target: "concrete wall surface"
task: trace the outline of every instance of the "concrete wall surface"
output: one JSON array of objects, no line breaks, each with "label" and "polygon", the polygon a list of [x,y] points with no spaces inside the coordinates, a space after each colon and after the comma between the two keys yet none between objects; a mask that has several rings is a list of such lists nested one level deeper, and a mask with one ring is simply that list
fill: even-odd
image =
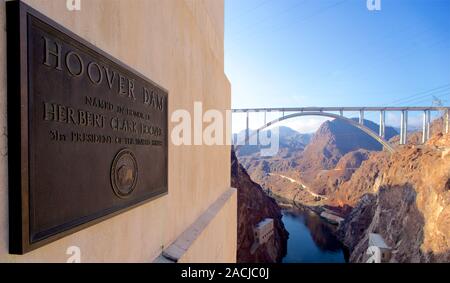
[{"label": "concrete wall surface", "polygon": [[[194,101],[203,101],[203,109],[216,109],[223,111],[230,108],[231,87],[224,73],[224,0],[82,0],[81,11],[67,11],[65,0],[24,0],[31,6],[106,52],[130,66],[168,90],[169,94],[169,116],[175,109],[185,109],[193,113]],[[6,96],[6,39],[5,0],[0,0],[0,218],[0,262],[65,262],[70,257],[66,253],[68,246],[78,246],[81,250],[81,262],[151,262],[161,254],[162,250],[173,242],[215,202],[230,187],[230,148],[226,146],[174,146],[169,141],[169,194],[45,246],[22,256],[9,255],[8,248],[8,166]],[[222,209],[183,258],[182,262],[234,262],[236,255],[236,196],[232,196],[224,205]],[[169,119],[169,134],[173,127]]]}]

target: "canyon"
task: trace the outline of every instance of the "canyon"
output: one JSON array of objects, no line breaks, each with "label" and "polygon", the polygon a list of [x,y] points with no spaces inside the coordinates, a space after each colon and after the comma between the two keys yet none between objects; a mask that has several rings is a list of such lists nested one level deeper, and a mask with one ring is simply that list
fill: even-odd
[{"label": "canyon", "polygon": [[[290,203],[295,206],[306,207],[331,222],[334,217],[339,225],[335,234],[348,249],[350,254],[349,262],[366,262],[369,235],[373,233],[380,234],[392,251],[389,262],[449,262],[450,256],[450,136],[443,134],[443,119],[437,119],[431,124],[431,139],[425,144],[421,144],[421,133],[410,132],[408,145],[396,146],[396,152],[391,154],[383,150],[382,146],[366,134],[357,129],[338,120],[326,121],[314,135],[303,135],[288,128],[280,127],[280,149],[277,155],[269,157],[259,156],[259,148],[255,146],[241,146],[235,151],[239,161],[255,183],[259,184],[263,193],[275,197],[279,203]],[[399,139],[395,129],[386,127],[386,136],[393,144]],[[366,119],[365,124],[374,131],[378,131],[378,125]]]}]

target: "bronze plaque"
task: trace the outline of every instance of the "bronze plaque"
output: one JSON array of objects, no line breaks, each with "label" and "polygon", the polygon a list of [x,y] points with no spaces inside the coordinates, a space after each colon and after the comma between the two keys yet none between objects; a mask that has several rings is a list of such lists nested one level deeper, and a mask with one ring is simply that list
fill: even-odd
[{"label": "bronze plaque", "polygon": [[21,254],[29,251],[167,193],[168,188],[168,93],[163,88],[21,2],[7,2],[8,64],[8,94],[10,197],[10,252]]}]

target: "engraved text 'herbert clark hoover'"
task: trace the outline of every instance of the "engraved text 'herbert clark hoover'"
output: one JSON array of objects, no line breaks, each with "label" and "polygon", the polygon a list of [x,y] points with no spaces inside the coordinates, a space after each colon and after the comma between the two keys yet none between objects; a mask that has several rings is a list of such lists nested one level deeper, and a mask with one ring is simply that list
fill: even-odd
[{"label": "engraved text 'herbert clark hoover'", "polygon": [[[49,121],[75,125],[80,126],[104,129],[106,124],[106,117],[101,114],[97,114],[92,112],[74,108],[60,104],[44,102],[44,120]],[[116,117],[112,117],[109,121],[109,125],[112,130],[130,133],[155,136],[157,137],[162,136],[162,129],[159,127],[136,121],[127,119],[123,119]]]},{"label": "engraved text 'herbert clark hoover'", "polygon": [[[133,101],[138,100],[136,96],[137,91],[135,88],[135,80],[128,78],[124,75],[110,68],[101,65],[95,61],[85,62],[81,56],[76,51],[68,51],[63,54],[63,45],[56,41],[50,39],[44,36],[43,38],[45,51],[44,56],[44,65],[54,68],[59,71],[63,71],[63,62],[69,74],[74,77],[86,76],[93,85],[100,85],[105,82],[111,91],[113,91],[120,96],[127,98]],[[145,105],[160,111],[164,111],[164,98],[153,90],[143,87],[140,91],[142,95],[142,99],[139,100]]]}]

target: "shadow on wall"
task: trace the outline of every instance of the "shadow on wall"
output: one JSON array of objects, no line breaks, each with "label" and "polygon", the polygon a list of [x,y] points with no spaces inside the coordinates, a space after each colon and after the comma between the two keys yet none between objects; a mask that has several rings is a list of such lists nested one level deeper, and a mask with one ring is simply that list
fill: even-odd
[{"label": "shadow on wall", "polygon": [[368,247],[368,237],[369,233],[376,233],[381,235],[386,242],[392,249],[392,253],[391,262],[446,262],[450,261],[450,251],[436,254],[431,251],[423,251],[425,218],[418,208],[416,202],[417,198],[417,194],[412,184],[407,183],[393,186],[382,186],[377,195],[372,195],[366,194],[344,222],[339,229],[338,235],[349,249],[351,253],[350,262],[364,262],[366,258],[365,254]]}]

